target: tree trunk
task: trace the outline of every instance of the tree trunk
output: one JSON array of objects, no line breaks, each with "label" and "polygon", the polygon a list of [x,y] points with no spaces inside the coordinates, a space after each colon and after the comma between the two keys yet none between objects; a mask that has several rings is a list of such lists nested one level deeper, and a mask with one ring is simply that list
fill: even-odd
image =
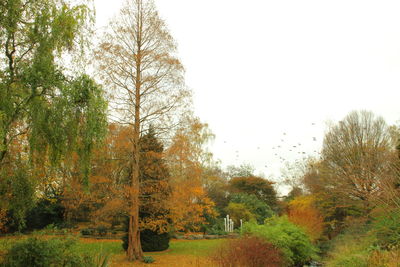
[{"label": "tree trunk", "polygon": [[[139,214],[137,211],[137,214],[133,215],[130,216],[129,222],[128,243],[127,255],[129,261],[142,260],[143,258],[143,252],[141,246],[140,240],[139,221]],[[135,213],[133,210],[134,210],[136,205],[132,205],[132,212]]]},{"label": "tree trunk", "polygon": [[[130,194],[131,200],[131,204],[129,225],[128,240],[128,248],[127,252],[129,261],[142,260],[143,256],[143,253],[140,242],[139,219],[139,209],[140,205],[139,200],[140,187],[139,174],[140,146],[139,142],[140,138],[140,82],[138,82],[136,86],[136,95],[135,116],[135,120],[133,132],[133,143],[133,153],[131,185],[131,190]],[[138,75],[140,78],[140,71],[137,71]]]},{"label": "tree trunk", "polygon": [[140,242],[139,215],[139,209],[140,205],[139,200],[139,195],[140,191],[139,184],[139,168],[140,148],[139,144],[140,134],[140,126],[138,105],[136,105],[135,112],[137,114],[135,117],[134,135],[133,154],[132,170],[131,185],[131,190],[130,194],[131,202],[129,226],[128,237],[128,247],[127,252],[129,261],[142,260],[143,256],[143,253]]},{"label": "tree trunk", "polygon": [[128,242],[128,248],[127,252],[129,261],[142,260],[143,258],[143,252],[141,246],[140,240],[139,217],[139,209],[140,205],[139,200],[140,187],[139,174],[140,146],[139,139],[140,141],[140,126],[141,128],[140,119],[141,93],[141,44],[142,22],[141,1],[137,1],[137,7],[138,11],[137,16],[138,21],[137,30],[136,72],[135,83],[134,127],[133,132],[133,153],[131,191],[131,211],[129,223]]}]

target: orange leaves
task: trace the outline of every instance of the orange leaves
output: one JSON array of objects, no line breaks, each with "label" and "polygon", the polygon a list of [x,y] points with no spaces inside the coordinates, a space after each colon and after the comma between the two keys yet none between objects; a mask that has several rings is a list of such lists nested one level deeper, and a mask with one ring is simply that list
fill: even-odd
[{"label": "orange leaves", "polygon": [[168,224],[169,226],[168,217],[164,215],[159,215],[161,216],[156,216],[149,218],[144,218],[140,220],[140,228],[143,229],[148,229],[152,231],[157,232],[161,234],[169,231]]},{"label": "orange leaves", "polygon": [[171,214],[171,218],[173,222],[175,230],[184,231],[190,230],[195,231],[199,230],[200,224],[205,223],[205,219],[204,215],[208,214],[212,216],[216,216],[214,209],[213,210],[214,204],[207,196],[200,182],[200,177],[194,171],[193,176],[190,176],[185,179],[178,177],[179,181],[172,184],[172,192],[169,203]]},{"label": "orange leaves", "polygon": [[318,210],[314,207],[315,198],[312,194],[308,196],[301,196],[296,198],[289,203],[288,208],[288,217],[290,221],[303,228],[307,233],[313,241],[314,241],[321,237],[323,232],[324,225],[324,221],[322,216]]},{"label": "orange leaves", "polygon": [[208,198],[204,189],[204,182],[205,176],[204,169],[204,165],[208,163],[212,155],[203,147],[213,136],[206,124],[201,123],[198,118],[188,118],[185,119],[183,127],[178,130],[173,139],[173,142],[166,153],[171,176],[171,182],[172,192],[170,202],[171,218],[174,224],[174,229],[182,231],[194,231],[198,230],[201,224],[205,223],[205,215],[212,216],[216,216],[214,209],[214,203]]},{"label": "orange leaves", "polygon": [[213,209],[214,203],[204,194],[195,196],[194,192],[181,189],[182,190],[174,190],[171,197],[170,204],[171,219],[173,220],[173,226],[175,230],[182,231],[198,231],[202,223],[205,223],[205,219],[204,215],[206,214],[216,215]]}]

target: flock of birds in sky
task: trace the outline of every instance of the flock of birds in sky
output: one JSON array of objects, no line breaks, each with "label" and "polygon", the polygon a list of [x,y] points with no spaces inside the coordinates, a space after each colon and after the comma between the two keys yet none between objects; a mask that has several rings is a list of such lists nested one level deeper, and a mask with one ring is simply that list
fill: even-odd
[{"label": "flock of birds in sky", "polygon": [[[276,145],[272,146],[271,150],[272,154],[275,159],[278,159],[281,164],[287,162],[289,162],[286,158],[282,156],[282,154],[294,156],[298,156],[295,158],[299,158],[300,155],[303,160],[307,158],[310,154],[309,153],[310,151],[306,152],[305,149],[306,150],[304,146],[299,142],[288,144],[287,140],[285,140],[287,136],[287,132],[283,132],[280,139],[280,143]],[[239,150],[235,150],[235,160],[238,161],[240,156]],[[313,136],[311,140],[309,141],[316,142],[317,142],[317,137]],[[313,150],[314,155],[320,155],[320,152],[316,150]],[[270,164],[266,163],[265,162],[264,168],[268,168]],[[262,147],[258,145],[257,150],[263,149],[262,148]],[[315,126],[315,123],[311,123],[311,126]],[[225,145],[228,141],[224,141]],[[284,152],[286,153],[281,153]]]}]

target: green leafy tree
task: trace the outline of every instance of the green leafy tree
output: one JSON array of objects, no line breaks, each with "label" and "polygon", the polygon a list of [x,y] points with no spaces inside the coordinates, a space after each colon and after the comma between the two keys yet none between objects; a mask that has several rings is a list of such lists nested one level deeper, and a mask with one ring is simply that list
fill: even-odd
[{"label": "green leafy tree", "polygon": [[215,208],[222,217],[226,216],[225,212],[225,208],[229,205],[229,189],[228,180],[225,173],[217,166],[212,166],[204,169],[205,177],[206,177],[204,186],[208,197],[215,203]]},{"label": "green leafy tree", "polygon": [[273,216],[274,213],[268,205],[264,202],[259,199],[254,195],[250,195],[245,193],[240,193],[238,194],[233,194],[231,197],[231,202],[230,204],[234,203],[241,204],[254,215],[258,223],[263,223],[266,218]]},{"label": "green leafy tree", "polygon": [[236,203],[230,202],[232,203],[229,203],[226,209],[227,214],[229,214],[231,218],[232,218],[234,222],[236,227],[240,225],[240,219],[241,219],[245,222],[251,221],[256,219],[256,215],[251,212],[247,206],[241,203]]},{"label": "green leafy tree", "polygon": [[103,98],[101,88],[93,82],[91,78],[83,74],[76,75],[68,74],[65,67],[61,61],[62,57],[77,48],[85,46],[84,35],[90,23],[90,9],[84,5],[71,6],[67,2],[58,0],[39,0],[35,1],[19,0],[4,0],[0,5],[0,49],[1,53],[0,74],[0,167],[12,161],[7,155],[14,140],[21,136],[26,136],[26,149],[30,151],[30,155],[38,154],[36,158],[42,160],[49,158],[52,163],[58,163],[67,152],[78,151],[81,156],[82,170],[86,179],[89,169],[89,156],[93,146],[93,141],[97,141],[103,136],[106,123],[106,103]]},{"label": "green leafy tree", "polygon": [[230,191],[233,193],[244,193],[257,196],[256,197],[266,203],[272,208],[276,208],[276,192],[273,186],[273,183],[267,180],[260,177],[251,176],[247,177],[236,177],[232,178],[229,182],[230,186]]},{"label": "green leafy tree", "polygon": [[[89,28],[91,24],[92,12],[86,5],[72,5],[68,1],[54,0],[5,0],[0,2],[0,178],[0,186],[4,189],[0,195],[1,211],[8,210],[18,229],[24,228],[24,216],[34,202],[33,194],[24,194],[28,192],[44,193],[43,184],[55,184],[41,180],[51,172],[51,178],[60,180],[61,176],[53,166],[67,165],[66,160],[77,151],[78,157],[80,182],[87,185],[90,168],[90,157],[93,146],[102,139],[105,133],[107,104],[103,97],[103,90],[89,76],[78,70],[77,62],[71,60],[71,64],[66,64],[66,58],[74,58],[86,47]],[[15,201],[9,196],[16,195],[16,188],[22,198]],[[21,200],[27,202],[20,205]]]},{"label": "green leafy tree", "polygon": [[29,175],[24,167],[20,166],[13,176],[5,176],[1,184],[0,189],[0,194],[8,200],[6,204],[7,209],[9,214],[8,219],[7,226],[8,230],[13,231],[20,231],[24,229],[26,225],[26,216],[29,211],[34,207],[35,203],[35,183]]}]

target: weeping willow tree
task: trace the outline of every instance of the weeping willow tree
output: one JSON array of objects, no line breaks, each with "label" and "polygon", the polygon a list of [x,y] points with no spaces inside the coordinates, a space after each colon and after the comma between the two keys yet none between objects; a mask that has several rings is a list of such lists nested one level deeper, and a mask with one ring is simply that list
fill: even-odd
[{"label": "weeping willow tree", "polygon": [[[0,215],[13,212],[17,230],[24,228],[24,217],[27,211],[27,204],[15,205],[21,194],[25,200],[32,196],[29,192],[35,192],[40,179],[36,170],[45,166],[57,167],[73,154],[79,155],[79,178],[82,183],[87,185],[90,168],[90,156],[93,146],[101,140],[105,132],[107,122],[106,117],[107,104],[104,100],[102,90],[89,76],[78,70],[77,62],[73,60],[86,47],[93,14],[87,4],[73,5],[63,0],[1,0],[0,5]],[[5,222],[0,216],[0,227]],[[64,63],[69,60],[69,64]]]},{"label": "weeping willow tree", "polygon": [[102,138],[106,124],[106,103],[103,97],[101,88],[87,75],[77,72],[69,71],[63,63],[63,59],[70,57],[85,46],[88,29],[92,22],[92,12],[87,4],[71,5],[67,1],[55,0],[2,0],[0,4],[0,168],[13,165],[13,159],[9,154],[11,146],[17,141],[21,143],[29,155],[48,159],[53,165],[59,163],[62,158],[75,150],[80,155],[84,180],[87,182],[89,167],[90,152],[94,143]]}]

